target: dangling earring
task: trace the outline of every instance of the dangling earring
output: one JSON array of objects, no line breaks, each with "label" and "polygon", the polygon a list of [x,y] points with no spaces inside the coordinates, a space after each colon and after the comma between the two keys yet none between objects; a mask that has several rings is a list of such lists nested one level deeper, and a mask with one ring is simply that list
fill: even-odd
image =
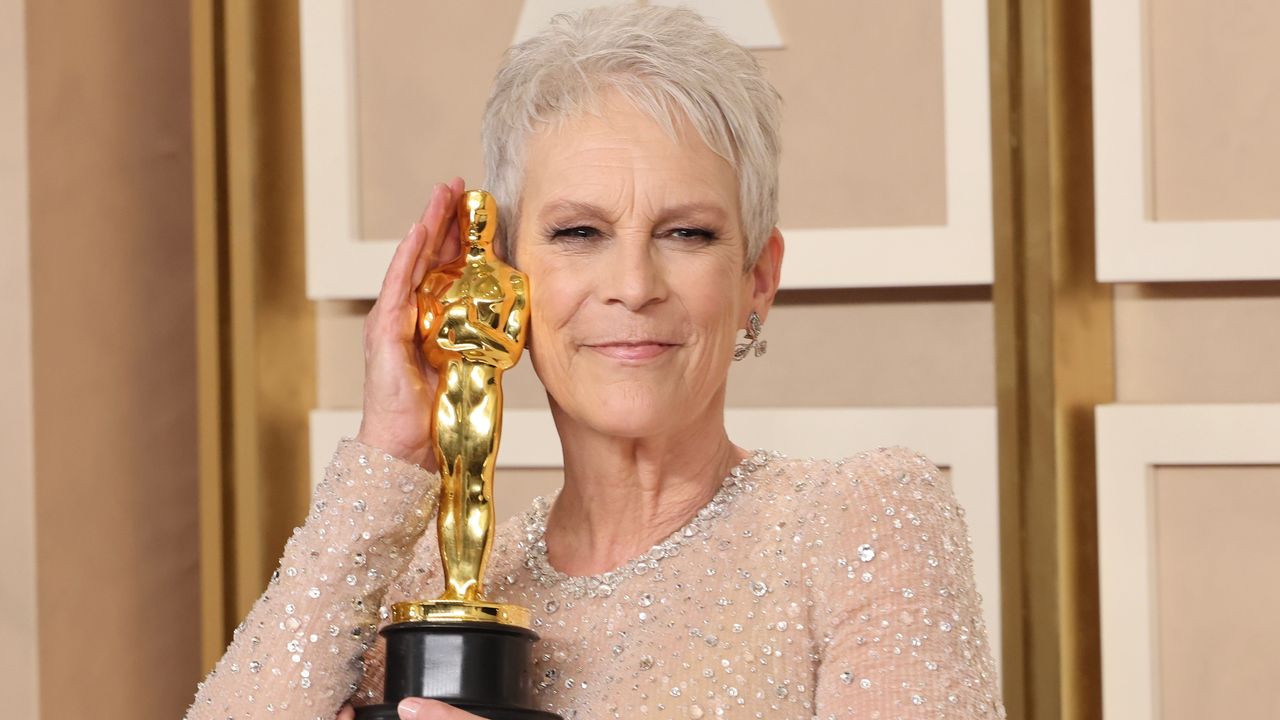
[{"label": "dangling earring", "polygon": [[767,351],[767,341],[760,338],[763,329],[761,317],[754,309],[750,314],[748,320],[748,327],[746,333],[746,342],[735,345],[733,356],[735,361],[741,361],[754,349],[754,355],[758,357],[764,355]]}]

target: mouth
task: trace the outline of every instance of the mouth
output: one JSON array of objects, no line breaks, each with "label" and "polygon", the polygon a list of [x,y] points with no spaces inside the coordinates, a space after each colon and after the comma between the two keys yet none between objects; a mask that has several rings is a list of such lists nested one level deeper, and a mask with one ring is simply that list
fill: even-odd
[{"label": "mouth", "polygon": [[622,341],[586,344],[585,347],[605,357],[617,360],[628,361],[641,361],[656,358],[677,347],[677,344],[654,341]]}]

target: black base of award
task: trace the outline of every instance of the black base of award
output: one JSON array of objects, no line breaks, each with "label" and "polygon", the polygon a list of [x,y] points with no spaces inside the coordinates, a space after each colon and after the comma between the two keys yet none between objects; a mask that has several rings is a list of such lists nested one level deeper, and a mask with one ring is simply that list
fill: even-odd
[{"label": "black base of award", "polygon": [[537,636],[530,630],[515,626],[486,622],[402,622],[386,626],[381,632],[386,640],[386,651],[384,703],[356,709],[356,720],[398,720],[397,703],[405,697],[423,697],[439,700],[489,720],[559,720],[559,715],[532,709],[531,651]]}]

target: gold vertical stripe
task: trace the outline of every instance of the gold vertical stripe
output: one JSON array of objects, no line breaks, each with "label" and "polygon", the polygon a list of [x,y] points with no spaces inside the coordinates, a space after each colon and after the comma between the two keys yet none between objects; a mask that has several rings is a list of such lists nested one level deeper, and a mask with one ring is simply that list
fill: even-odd
[{"label": "gold vertical stripe", "polygon": [[314,305],[306,298],[302,158],[300,47],[297,3],[262,3],[249,0],[227,0],[228,162],[230,209],[231,302],[236,474],[233,485],[237,497],[235,617],[241,617],[260,593],[292,528],[303,521],[310,493],[308,415],[315,402]]},{"label": "gold vertical stripe", "polygon": [[260,594],[291,529],[303,520],[309,491],[307,416],[314,403],[314,318],[305,292],[297,6],[293,3],[255,3],[244,0],[200,0],[193,5],[193,54],[196,80],[195,127],[197,138],[197,239],[199,266],[202,563],[204,656],[209,665],[220,655],[231,630]]},{"label": "gold vertical stripe", "polygon": [[197,385],[199,462],[201,623],[201,656],[203,667],[210,667],[222,652],[227,631],[225,608],[223,493],[222,373],[221,288],[223,213],[221,155],[222,151],[220,81],[221,43],[219,0],[194,0],[191,4],[191,17],[195,270],[196,294]]},{"label": "gold vertical stripe", "polygon": [[229,571],[232,588],[232,615],[243,615],[258,594],[267,572],[263,552],[263,511],[258,485],[262,480],[257,469],[259,455],[256,369],[256,298],[258,271],[255,255],[258,182],[258,156],[254,86],[257,34],[252,9],[245,0],[224,0],[226,104],[227,229],[229,370],[231,421],[230,485],[232,508],[228,546],[235,560]]},{"label": "gold vertical stripe", "polygon": [[281,480],[265,484],[265,496],[272,511],[266,527],[267,554],[273,567],[294,527],[304,521],[311,497],[309,416],[317,402],[315,304],[307,297],[302,132],[301,57],[298,3],[260,4],[263,32],[271,39],[260,59],[260,66],[272,69],[258,76],[259,99],[268,120],[260,125],[263,168],[267,169],[260,190],[265,206],[260,214],[259,236],[270,241],[259,242],[259,263],[264,272],[260,286],[259,339],[260,434],[267,452],[260,458],[263,476]]},{"label": "gold vertical stripe", "polygon": [[1101,717],[1096,568],[1094,406],[1114,396],[1111,291],[1094,280],[1089,19],[1087,4],[1058,0],[992,0],[991,9],[994,162],[996,183],[996,279],[993,294],[996,317],[1002,520],[1006,697],[1010,717],[1039,720]]},{"label": "gold vertical stripe", "polygon": [[1010,399],[1022,397],[1021,374],[1006,366],[1007,361],[1015,356],[1018,345],[1017,329],[1022,321],[1017,303],[1022,275],[1014,269],[1004,267],[1013,251],[1015,211],[1021,208],[1015,204],[1013,188],[1017,177],[1013,151],[1012,131],[1015,78],[1011,75],[1017,55],[1016,36],[1012,31],[1017,19],[1017,0],[991,0],[988,4],[989,42],[989,73],[991,84],[993,219],[995,262],[992,296],[996,327],[996,391],[998,408],[999,484],[1001,534],[1002,654],[1002,676],[1004,700],[1009,718],[1027,718],[1026,696],[1029,683],[1025,625],[1022,615],[1025,606],[1019,489],[1007,469],[1019,459],[1004,448],[1011,442],[1006,436],[1006,417],[1016,411],[1009,407]]}]

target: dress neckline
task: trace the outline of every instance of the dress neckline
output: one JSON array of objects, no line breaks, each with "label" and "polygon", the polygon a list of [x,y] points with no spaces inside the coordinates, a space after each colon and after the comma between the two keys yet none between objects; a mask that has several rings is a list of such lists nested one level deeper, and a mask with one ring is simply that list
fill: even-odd
[{"label": "dress neckline", "polygon": [[526,550],[525,563],[535,581],[545,587],[561,586],[568,595],[577,598],[610,597],[626,579],[656,570],[663,559],[678,555],[684,546],[709,530],[714,521],[726,514],[736,497],[753,487],[749,480],[772,460],[782,458],[781,453],[756,450],[729,471],[714,496],[700,508],[690,521],[646,552],[609,571],[593,575],[571,576],[556,569],[549,562],[545,537],[547,520],[554,497],[538,496],[524,515],[522,523]]}]

